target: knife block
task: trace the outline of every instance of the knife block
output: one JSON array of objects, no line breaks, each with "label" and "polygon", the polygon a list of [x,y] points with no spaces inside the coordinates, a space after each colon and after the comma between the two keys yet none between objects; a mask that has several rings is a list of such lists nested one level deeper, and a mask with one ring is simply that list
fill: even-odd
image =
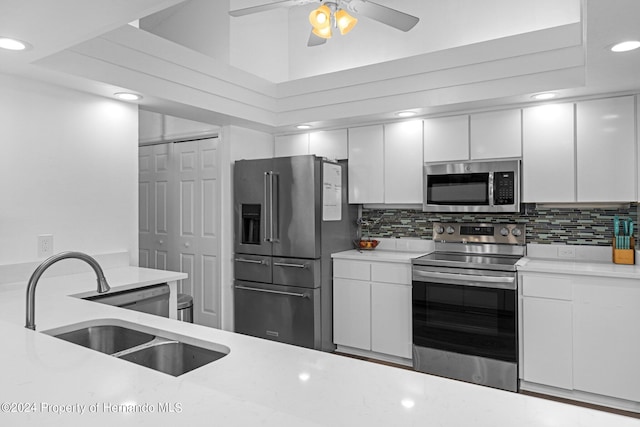
[{"label": "knife block", "polygon": [[635,241],[633,237],[630,238],[630,249],[620,249],[616,248],[616,241],[615,236],[612,240],[612,259],[614,263],[619,264],[635,264]]}]

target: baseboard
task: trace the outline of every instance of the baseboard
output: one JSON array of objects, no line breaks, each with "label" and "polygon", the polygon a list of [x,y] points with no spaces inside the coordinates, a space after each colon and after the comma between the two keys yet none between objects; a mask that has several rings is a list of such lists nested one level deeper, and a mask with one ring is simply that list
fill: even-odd
[{"label": "baseboard", "polygon": [[634,413],[640,414],[640,402],[633,401],[581,391],[574,390],[570,390],[533,383],[520,380],[520,389],[524,392],[531,392],[589,404],[599,406],[617,409]]}]

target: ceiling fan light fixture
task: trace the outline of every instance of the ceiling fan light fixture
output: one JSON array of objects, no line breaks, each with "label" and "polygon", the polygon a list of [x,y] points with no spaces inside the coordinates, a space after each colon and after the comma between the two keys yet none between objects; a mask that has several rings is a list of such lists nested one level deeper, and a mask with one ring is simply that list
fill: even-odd
[{"label": "ceiling fan light fixture", "polygon": [[328,39],[332,37],[332,33],[331,28],[332,27],[328,26],[323,28],[318,28],[314,27],[312,30],[312,33],[319,37],[324,39]]},{"label": "ceiling fan light fixture", "polygon": [[309,15],[309,20],[314,29],[319,30],[330,27],[331,23],[331,9],[326,5],[321,5],[316,9],[312,11]]},{"label": "ceiling fan light fixture", "polygon": [[358,21],[357,19],[352,16],[346,11],[343,9],[339,9],[335,14],[336,24],[339,29],[341,34],[344,35],[346,34],[354,28]]}]

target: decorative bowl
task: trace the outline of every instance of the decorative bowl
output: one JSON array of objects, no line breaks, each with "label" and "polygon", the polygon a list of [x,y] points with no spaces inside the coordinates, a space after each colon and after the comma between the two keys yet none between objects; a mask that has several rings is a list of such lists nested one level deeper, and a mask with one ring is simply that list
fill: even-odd
[{"label": "decorative bowl", "polygon": [[361,249],[370,250],[374,249],[378,246],[379,242],[380,241],[373,239],[375,240],[362,240],[358,241],[358,248]]}]

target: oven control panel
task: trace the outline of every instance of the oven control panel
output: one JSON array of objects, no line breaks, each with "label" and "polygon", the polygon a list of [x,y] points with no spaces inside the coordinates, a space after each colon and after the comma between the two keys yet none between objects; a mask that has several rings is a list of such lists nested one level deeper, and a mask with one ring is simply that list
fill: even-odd
[{"label": "oven control panel", "polygon": [[433,240],[439,242],[462,243],[491,243],[502,244],[525,245],[525,224],[519,224],[510,223],[498,224],[476,223],[439,223],[437,222],[433,224]]}]

